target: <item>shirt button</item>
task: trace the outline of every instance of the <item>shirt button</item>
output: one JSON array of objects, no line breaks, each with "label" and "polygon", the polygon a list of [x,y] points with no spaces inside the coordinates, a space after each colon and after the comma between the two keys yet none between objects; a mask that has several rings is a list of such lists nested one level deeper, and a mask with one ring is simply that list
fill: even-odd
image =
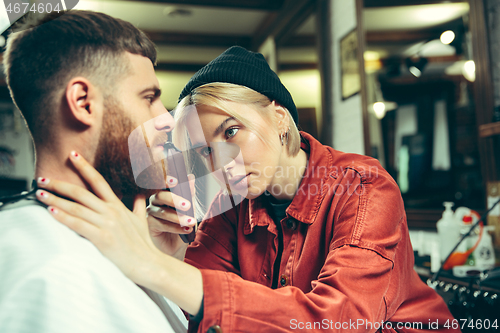
[{"label": "shirt button", "polygon": [[280,283],[282,287],[283,285],[283,287],[287,285],[288,285],[289,281],[289,280],[288,276],[284,275],[282,275],[280,279]]},{"label": "shirt button", "polygon": [[286,221],[286,225],[289,229],[294,230],[297,228],[297,221],[293,219],[289,219]]},{"label": "shirt button", "polygon": [[207,331],[207,333],[222,333],[222,330],[220,326],[218,325],[213,325],[215,326],[211,326]]}]

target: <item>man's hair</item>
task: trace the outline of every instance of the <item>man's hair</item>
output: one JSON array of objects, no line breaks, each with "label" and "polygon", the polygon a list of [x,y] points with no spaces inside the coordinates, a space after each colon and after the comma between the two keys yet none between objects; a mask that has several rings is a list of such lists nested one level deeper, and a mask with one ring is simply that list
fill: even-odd
[{"label": "man's hair", "polygon": [[102,89],[106,96],[116,82],[128,72],[128,63],[125,57],[125,52],[145,56],[156,65],[156,53],[155,46],[145,34],[128,22],[97,12],[78,10],[65,11],[67,12],[53,13],[44,16],[32,15],[25,18],[15,33],[9,36],[3,62],[6,79],[12,99],[23,115],[36,144],[49,144],[52,121],[56,108],[62,103],[66,86],[70,79],[77,76],[83,76]]}]

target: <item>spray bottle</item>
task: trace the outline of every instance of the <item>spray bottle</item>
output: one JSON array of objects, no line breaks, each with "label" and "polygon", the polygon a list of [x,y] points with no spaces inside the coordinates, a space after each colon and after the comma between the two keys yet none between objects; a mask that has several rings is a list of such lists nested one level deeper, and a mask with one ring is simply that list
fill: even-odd
[{"label": "spray bottle", "polygon": [[446,207],[442,215],[442,217],[437,223],[438,236],[439,240],[440,258],[440,262],[444,261],[450,252],[460,239],[460,225],[457,221],[453,212],[452,207],[455,204],[452,202],[445,202],[442,204]]},{"label": "spray bottle", "polygon": [[493,231],[496,227],[491,225],[483,227],[483,232],[482,237],[477,247],[473,253],[475,260],[475,265],[478,269],[482,271],[486,270],[493,269],[495,265],[495,254],[492,239],[488,231]]}]

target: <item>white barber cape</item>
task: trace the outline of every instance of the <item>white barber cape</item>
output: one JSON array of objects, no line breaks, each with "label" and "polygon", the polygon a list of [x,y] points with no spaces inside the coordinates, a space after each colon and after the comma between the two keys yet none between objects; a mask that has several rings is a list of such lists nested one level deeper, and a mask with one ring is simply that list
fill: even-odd
[{"label": "white barber cape", "polygon": [[94,245],[54,219],[43,206],[27,206],[0,211],[0,332],[5,333],[127,333],[131,332],[164,333],[174,332],[164,315],[151,299],[113,264],[99,252]]}]

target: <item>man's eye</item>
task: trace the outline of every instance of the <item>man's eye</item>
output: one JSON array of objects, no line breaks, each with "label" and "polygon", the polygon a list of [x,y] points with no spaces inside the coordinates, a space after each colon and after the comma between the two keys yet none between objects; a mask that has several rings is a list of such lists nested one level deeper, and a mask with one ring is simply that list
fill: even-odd
[{"label": "man's eye", "polygon": [[154,96],[147,96],[146,99],[150,104],[152,104],[154,100]]},{"label": "man's eye", "polygon": [[238,128],[230,128],[225,131],[226,139],[233,137],[239,130]]}]

